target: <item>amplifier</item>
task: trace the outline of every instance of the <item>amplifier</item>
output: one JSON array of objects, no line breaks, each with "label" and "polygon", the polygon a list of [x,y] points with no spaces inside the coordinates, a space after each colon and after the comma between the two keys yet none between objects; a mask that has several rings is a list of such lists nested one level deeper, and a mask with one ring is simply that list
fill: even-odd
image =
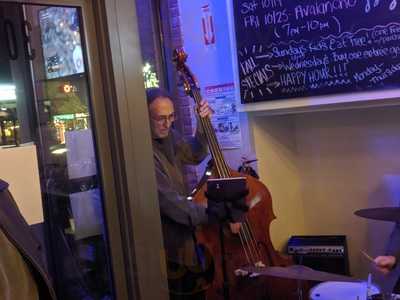
[{"label": "amplifier", "polygon": [[346,236],[342,235],[319,235],[315,236],[293,236],[289,239],[287,247],[287,253],[293,256],[297,264],[302,264],[310,267],[316,270],[340,274],[349,275],[348,253],[347,250]]},{"label": "amplifier", "polygon": [[292,255],[296,255],[296,254],[300,255],[317,256],[336,256],[340,257],[345,255],[345,247],[343,246],[291,246],[289,247],[288,248],[288,254]]}]

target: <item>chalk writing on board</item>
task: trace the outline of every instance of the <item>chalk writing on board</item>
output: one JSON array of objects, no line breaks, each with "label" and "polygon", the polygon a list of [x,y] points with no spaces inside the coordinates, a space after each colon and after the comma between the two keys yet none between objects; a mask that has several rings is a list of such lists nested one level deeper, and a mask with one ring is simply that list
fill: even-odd
[{"label": "chalk writing on board", "polygon": [[399,17],[400,7],[395,0],[254,0],[248,1],[234,0],[235,24],[241,99],[245,103],[287,98],[378,89],[393,88],[398,87],[400,80],[400,22]]}]

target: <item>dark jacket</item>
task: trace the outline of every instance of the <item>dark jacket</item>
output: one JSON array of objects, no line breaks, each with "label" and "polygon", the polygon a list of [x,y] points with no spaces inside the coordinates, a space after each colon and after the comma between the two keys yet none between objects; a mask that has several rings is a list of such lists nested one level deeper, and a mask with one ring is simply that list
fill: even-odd
[{"label": "dark jacket", "polygon": [[164,242],[167,258],[171,261],[186,265],[195,265],[197,262],[192,234],[195,226],[207,223],[209,219],[206,213],[205,207],[196,204],[186,199],[188,193],[185,188],[182,170],[182,165],[187,164],[198,164],[207,156],[207,148],[204,136],[198,131],[195,137],[190,139],[183,139],[176,131],[172,130],[167,138],[160,140],[153,140],[154,158],[155,162],[157,183]]},{"label": "dark jacket", "polygon": [[30,230],[30,228],[21,214],[12,196],[8,190],[8,183],[0,179],[0,226],[7,238],[19,251],[31,270],[34,278],[37,284],[40,300],[56,299],[55,293],[52,286],[50,278],[42,259],[42,246],[35,238]]}]

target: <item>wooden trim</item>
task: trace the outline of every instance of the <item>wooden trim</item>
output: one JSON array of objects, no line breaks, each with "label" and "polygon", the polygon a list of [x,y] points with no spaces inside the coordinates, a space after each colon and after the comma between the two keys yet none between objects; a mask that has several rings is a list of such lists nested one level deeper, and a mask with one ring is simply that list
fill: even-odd
[{"label": "wooden trim", "polygon": [[85,44],[88,56],[89,78],[91,84],[90,89],[92,100],[92,109],[95,132],[97,151],[100,161],[99,165],[101,172],[104,199],[103,206],[106,221],[108,244],[114,291],[116,299],[130,299],[134,298],[135,293],[128,278],[131,271],[126,268],[125,255],[124,234],[121,230],[122,226],[120,218],[120,212],[121,206],[119,202],[123,198],[120,194],[118,183],[120,177],[115,166],[118,156],[114,155],[115,151],[113,146],[116,142],[112,130],[116,127],[110,118],[110,113],[109,106],[113,104],[108,99],[113,99],[113,91],[114,83],[108,78],[109,71],[107,67],[110,63],[110,58],[101,50],[105,45],[103,30],[106,23],[101,20],[104,14],[101,6],[98,1],[93,1],[93,8],[89,3],[86,7],[82,7],[83,27],[86,39]]},{"label": "wooden trim", "polygon": [[121,197],[120,217],[126,254],[125,261],[128,270],[135,273],[128,273],[128,287],[134,288],[136,299],[168,299],[168,288],[166,278],[166,271],[162,240],[162,235],[152,153],[151,139],[142,72],[142,63],[136,13],[134,1],[126,0],[106,0],[104,3],[108,33],[104,40],[108,40],[109,54],[112,80],[114,84],[113,106],[110,110],[116,129],[114,143],[115,153],[118,157],[114,165],[119,171],[119,189]]}]

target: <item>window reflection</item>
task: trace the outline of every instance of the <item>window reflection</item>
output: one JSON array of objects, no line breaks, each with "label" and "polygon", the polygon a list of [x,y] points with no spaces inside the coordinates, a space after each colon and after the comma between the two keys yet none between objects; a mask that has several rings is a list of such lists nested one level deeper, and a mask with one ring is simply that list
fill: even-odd
[{"label": "window reflection", "polygon": [[[10,43],[0,44],[0,147],[21,147],[28,143],[35,143],[38,153],[42,195],[45,211],[45,221],[48,225],[48,261],[52,271],[59,299],[112,299],[112,289],[106,243],[106,234],[103,213],[103,197],[91,119],[89,85],[84,60],[85,47],[82,36],[81,12],[78,8],[12,4],[0,3],[0,28],[6,21],[9,29],[7,35],[0,29],[0,42],[7,38]],[[29,34],[29,44],[24,39],[23,34]]]},{"label": "window reflection", "polygon": [[81,39],[80,11],[76,8],[32,6],[28,14],[38,26],[32,30],[36,35],[36,43],[32,47],[42,53],[33,61],[34,76],[37,98],[40,136],[42,141],[43,167],[46,180],[44,191],[48,206],[48,218],[51,230],[51,238],[52,250],[57,256],[54,261],[59,293],[63,299],[111,299],[110,274],[107,261],[102,203],[102,193],[98,170],[91,120],[88,80],[83,57],[84,46]]}]

